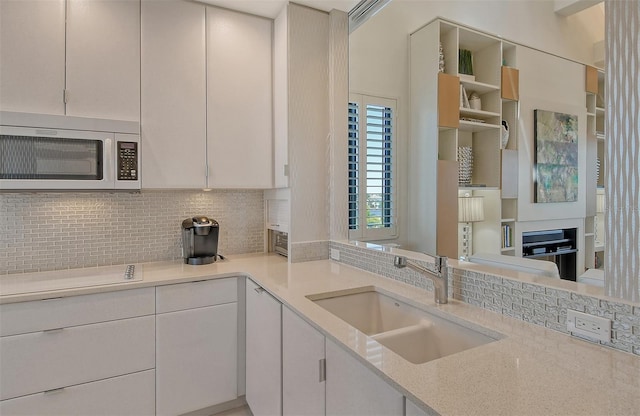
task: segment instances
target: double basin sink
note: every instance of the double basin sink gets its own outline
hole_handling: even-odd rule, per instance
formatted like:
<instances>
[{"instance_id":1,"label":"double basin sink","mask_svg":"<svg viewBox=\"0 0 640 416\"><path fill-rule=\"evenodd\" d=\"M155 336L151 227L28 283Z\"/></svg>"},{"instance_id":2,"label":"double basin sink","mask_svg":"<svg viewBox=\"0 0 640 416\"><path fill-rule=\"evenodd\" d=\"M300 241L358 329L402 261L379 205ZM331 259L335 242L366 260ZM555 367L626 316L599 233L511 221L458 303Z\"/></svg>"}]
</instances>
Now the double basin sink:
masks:
<instances>
[{"instance_id":1,"label":"double basin sink","mask_svg":"<svg viewBox=\"0 0 640 416\"><path fill-rule=\"evenodd\" d=\"M502 338L500 334L469 323L459 323L411 305L389 294L385 294L373 286L368 286L350 290L346 293L342 291L321 293L307 296L312 301L415 365L420 364L492 342Z\"/></svg>"}]
</instances>

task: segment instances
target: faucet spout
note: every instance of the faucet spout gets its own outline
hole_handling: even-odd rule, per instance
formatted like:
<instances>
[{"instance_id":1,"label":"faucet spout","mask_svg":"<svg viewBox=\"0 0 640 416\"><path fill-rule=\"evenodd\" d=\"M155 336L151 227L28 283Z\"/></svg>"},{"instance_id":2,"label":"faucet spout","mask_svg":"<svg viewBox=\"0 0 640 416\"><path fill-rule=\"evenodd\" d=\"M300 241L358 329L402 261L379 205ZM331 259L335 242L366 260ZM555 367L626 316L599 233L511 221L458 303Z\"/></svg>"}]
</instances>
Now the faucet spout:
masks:
<instances>
[{"instance_id":1,"label":"faucet spout","mask_svg":"<svg viewBox=\"0 0 640 416\"><path fill-rule=\"evenodd\" d=\"M408 260L403 256L395 256L394 261L394 267L401 268L407 267L419 273L433 282L434 288L435 302L441 304L446 304L448 301L448 280L447 257L443 256L435 256L435 260L436 272L432 271L420 265Z\"/></svg>"}]
</instances>

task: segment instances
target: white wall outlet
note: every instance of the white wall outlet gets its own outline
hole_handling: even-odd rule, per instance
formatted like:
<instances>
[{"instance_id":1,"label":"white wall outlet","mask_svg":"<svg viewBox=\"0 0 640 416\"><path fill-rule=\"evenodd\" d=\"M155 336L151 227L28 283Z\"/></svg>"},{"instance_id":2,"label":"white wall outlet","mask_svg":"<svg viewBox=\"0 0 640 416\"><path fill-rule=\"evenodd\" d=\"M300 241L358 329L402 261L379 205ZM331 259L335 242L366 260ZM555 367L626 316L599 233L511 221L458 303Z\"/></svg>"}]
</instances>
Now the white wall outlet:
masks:
<instances>
[{"instance_id":1,"label":"white wall outlet","mask_svg":"<svg viewBox=\"0 0 640 416\"><path fill-rule=\"evenodd\" d=\"M336 261L339 261L340 259L340 251L337 249L334 248L330 249L330 258Z\"/></svg>"},{"instance_id":2,"label":"white wall outlet","mask_svg":"<svg viewBox=\"0 0 640 416\"><path fill-rule=\"evenodd\" d=\"M567 312L567 328L570 332L596 340L607 342L611 342L611 320L606 318L596 316L568 309Z\"/></svg>"}]
</instances>

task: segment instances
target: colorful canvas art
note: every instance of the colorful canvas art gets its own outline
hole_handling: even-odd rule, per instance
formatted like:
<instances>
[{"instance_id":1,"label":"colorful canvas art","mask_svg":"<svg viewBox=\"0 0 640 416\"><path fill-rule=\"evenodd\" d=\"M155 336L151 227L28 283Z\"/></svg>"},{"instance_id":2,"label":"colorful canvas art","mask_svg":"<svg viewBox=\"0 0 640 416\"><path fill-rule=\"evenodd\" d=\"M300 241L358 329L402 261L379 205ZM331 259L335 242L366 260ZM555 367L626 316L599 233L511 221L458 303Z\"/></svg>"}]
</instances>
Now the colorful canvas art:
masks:
<instances>
[{"instance_id":1,"label":"colorful canvas art","mask_svg":"<svg viewBox=\"0 0 640 416\"><path fill-rule=\"evenodd\" d=\"M578 200L578 116L542 110L534 110L535 158L535 203L569 202Z\"/></svg>"}]
</instances>

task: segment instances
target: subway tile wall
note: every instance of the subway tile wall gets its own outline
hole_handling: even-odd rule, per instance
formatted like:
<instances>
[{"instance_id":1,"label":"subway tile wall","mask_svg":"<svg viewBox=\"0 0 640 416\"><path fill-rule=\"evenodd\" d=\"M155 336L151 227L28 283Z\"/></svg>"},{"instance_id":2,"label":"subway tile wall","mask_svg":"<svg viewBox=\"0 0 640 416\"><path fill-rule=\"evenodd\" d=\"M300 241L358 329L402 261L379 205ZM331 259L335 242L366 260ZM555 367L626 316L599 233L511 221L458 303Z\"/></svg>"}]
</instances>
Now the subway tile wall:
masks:
<instances>
[{"instance_id":1,"label":"subway tile wall","mask_svg":"<svg viewBox=\"0 0 640 416\"><path fill-rule=\"evenodd\" d=\"M264 212L263 191L218 190L209 192L195 191L146 191L139 193L14 193L0 194L0 274L8 274L140 262L171 260L181 257L180 225L183 219L196 215L205 215L215 219L220 223L219 252L224 255L260 252L264 251Z\"/></svg>"},{"instance_id":2,"label":"subway tile wall","mask_svg":"<svg viewBox=\"0 0 640 416\"><path fill-rule=\"evenodd\" d=\"M461 301L508 316L568 334L566 327L567 308L612 319L612 341L600 344L640 356L640 305L584 295L569 291L521 282L499 276L460 269L449 266L449 296ZM399 270L393 266L393 254L376 250L362 248L331 240L329 247L340 251L340 262L424 289L434 291L431 281L408 269ZM434 271L434 264L417 261L416 262Z\"/></svg>"}]
</instances>

